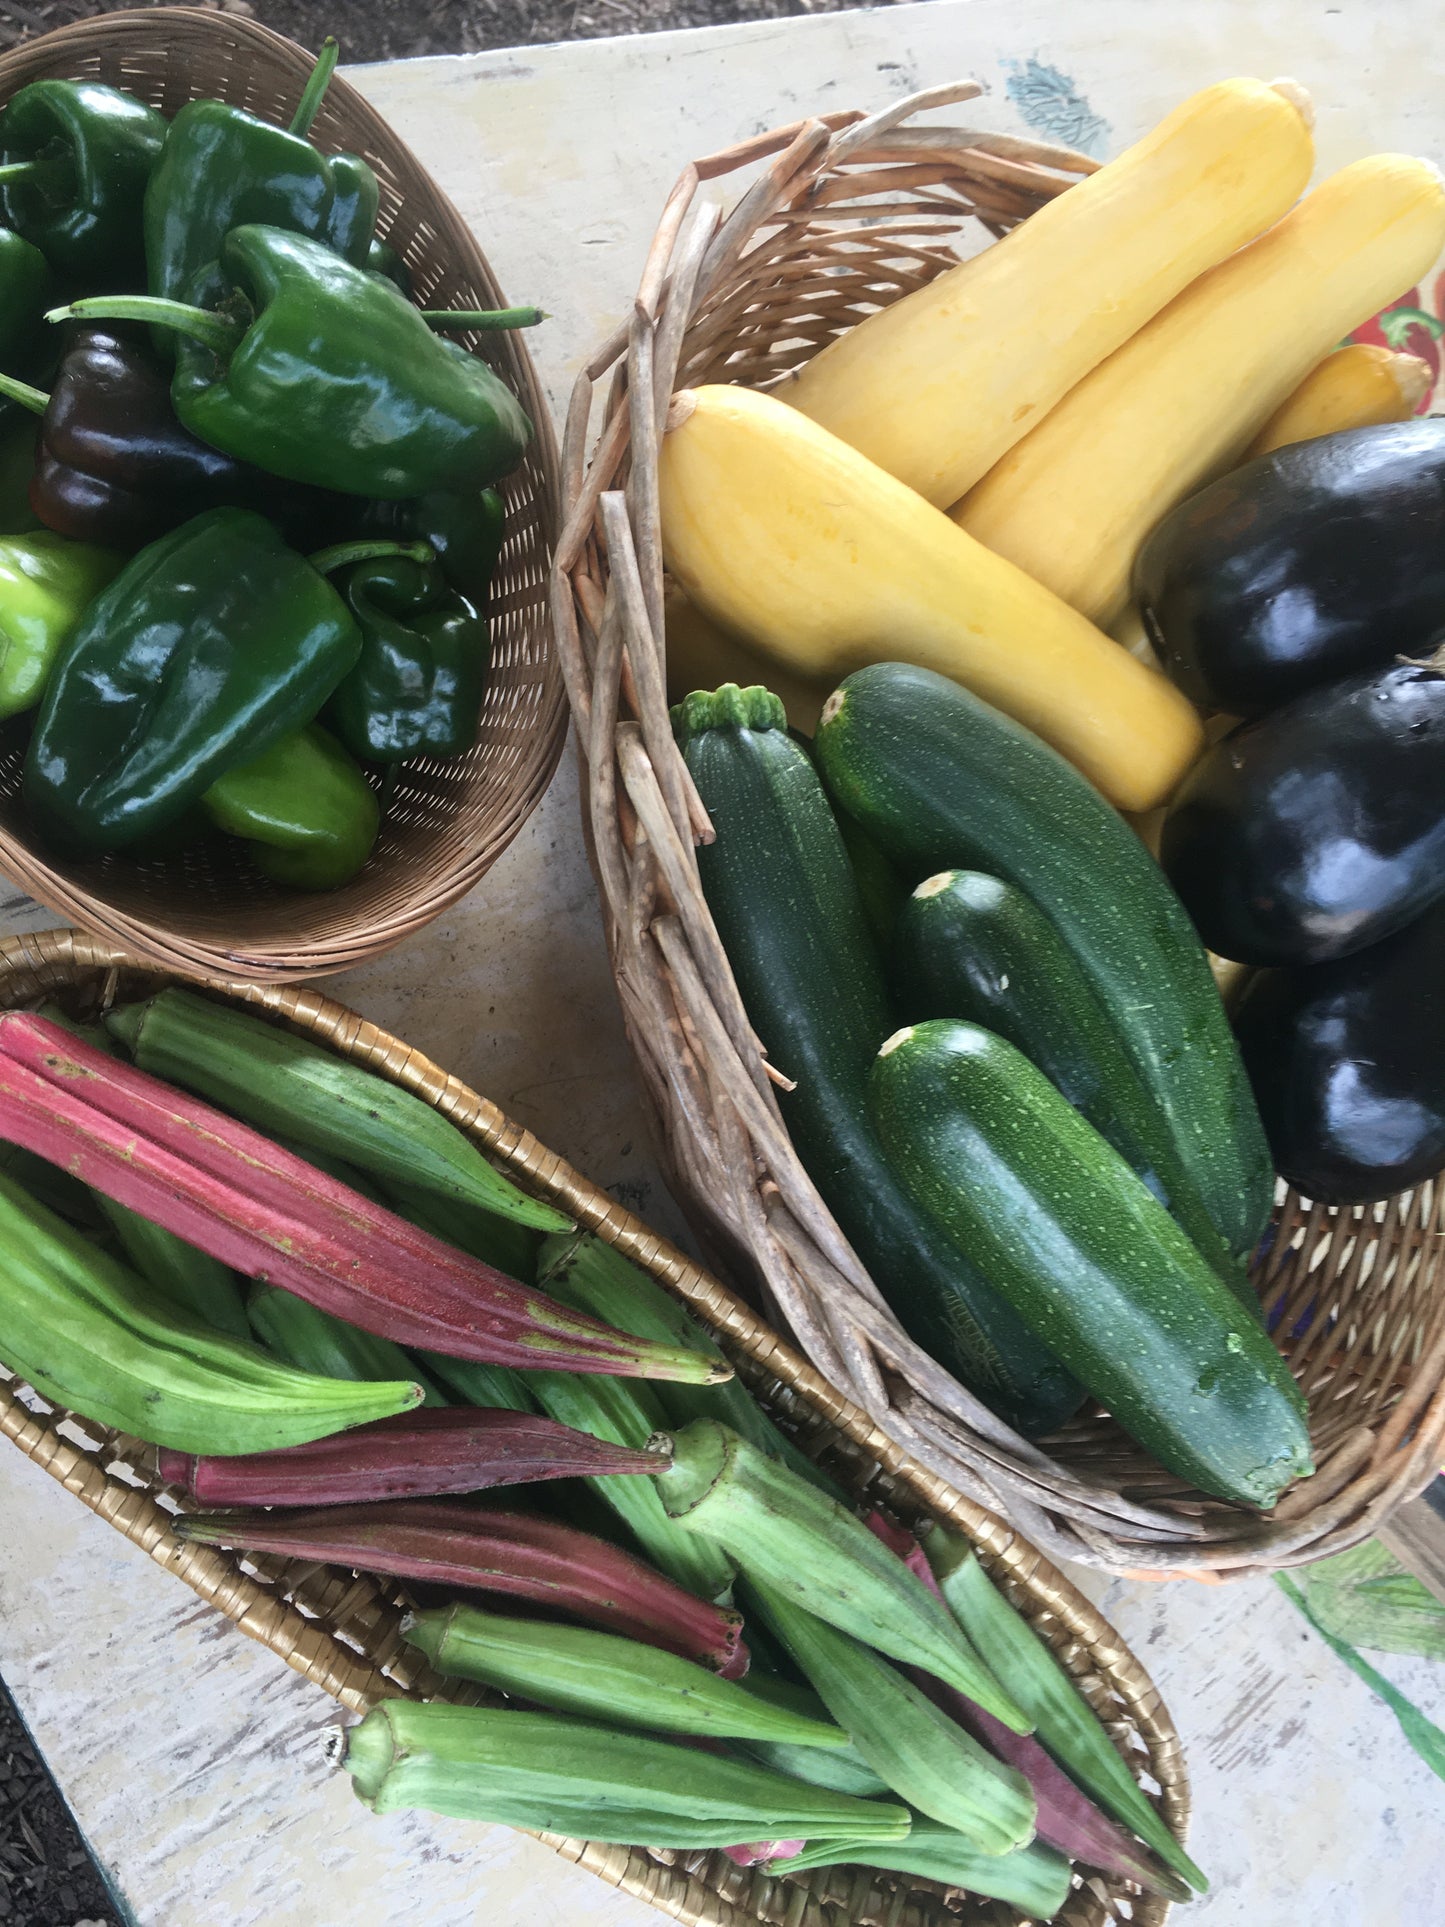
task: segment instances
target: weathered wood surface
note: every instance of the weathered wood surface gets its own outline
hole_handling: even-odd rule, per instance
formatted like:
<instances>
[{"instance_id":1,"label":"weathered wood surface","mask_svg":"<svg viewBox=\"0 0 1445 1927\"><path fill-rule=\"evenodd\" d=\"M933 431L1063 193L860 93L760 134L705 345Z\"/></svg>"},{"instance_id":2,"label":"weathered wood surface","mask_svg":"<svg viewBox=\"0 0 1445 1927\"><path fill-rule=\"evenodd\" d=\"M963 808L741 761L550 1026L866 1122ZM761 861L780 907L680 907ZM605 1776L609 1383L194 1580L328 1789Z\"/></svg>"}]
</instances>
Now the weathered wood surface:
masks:
<instances>
[{"instance_id":1,"label":"weathered wood surface","mask_svg":"<svg viewBox=\"0 0 1445 1927\"><path fill-rule=\"evenodd\" d=\"M661 198L684 160L817 106L874 105L929 81L973 73L989 85L988 122L1113 153L1197 84L1232 72L1293 73L1317 94L1323 168L1378 147L1439 151L1438 85L1430 45L1444 23L1434 3L1390 10L1198 0L1188 10L1109 0L1079 10L1028 0L939 0L934 4L624 41L586 43L356 70L352 76L392 119L473 222L512 297L539 299L555 317L533 340L555 403L562 404L579 361L626 307ZM141 1927L381 1927L405 1920L423 1927L642 1927L658 1917L509 1832L367 1816L322 1764L316 1738L330 1707L8 1450L0 1459L0 1667ZM1111 1585L1080 1574L1156 1677L1185 1737L1196 1793L1193 1851L1215 1877L1215 1893L1179 1917L1210 1927L1436 1927L1443 1789L1402 1740L1392 1717L1337 1663L1273 1586ZM678 1229L650 1156L607 972L568 764L523 835L471 898L402 951L335 982L338 994L450 1065L665 1230ZM1441 1670L1390 1658L1381 1664L1436 1719L1445 1719ZM0 930L45 927L45 912L0 904Z\"/></svg>"}]
</instances>

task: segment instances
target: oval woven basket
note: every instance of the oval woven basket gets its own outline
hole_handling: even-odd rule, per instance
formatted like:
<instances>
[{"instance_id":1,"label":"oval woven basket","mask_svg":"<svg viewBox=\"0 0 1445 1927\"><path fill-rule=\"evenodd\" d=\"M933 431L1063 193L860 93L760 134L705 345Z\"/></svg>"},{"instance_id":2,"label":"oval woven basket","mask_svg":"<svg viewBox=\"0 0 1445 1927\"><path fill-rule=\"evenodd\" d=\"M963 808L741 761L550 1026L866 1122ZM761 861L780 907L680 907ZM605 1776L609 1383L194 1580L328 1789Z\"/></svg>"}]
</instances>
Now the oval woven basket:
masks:
<instances>
[{"instance_id":1,"label":"oval woven basket","mask_svg":"<svg viewBox=\"0 0 1445 1927\"><path fill-rule=\"evenodd\" d=\"M1015 1520L1049 1552L1116 1571L1234 1576L1307 1561L1358 1542L1429 1479L1445 1448L1445 1316L1441 1288L1445 1184L1425 1185L1382 1206L1335 1210L1284 1195L1254 1277L1308 1401L1318 1470L1266 1517L1202 1497L1165 1472L1095 1407L1042 1444L1013 1434L906 1336L834 1224L786 1139L768 1074L700 889L693 844L711 831L669 731L656 461L673 392L707 381L771 387L868 312L916 290L983 241L1000 236L1097 164L1062 149L955 126L905 124L983 91L966 81L913 96L870 118L842 112L782 128L690 165L671 194L651 248L632 315L582 371L570 407L562 462L568 505L554 572L554 626L586 765L586 824L623 1011L675 1181L724 1268L742 1263L816 1365L919 1464ZM720 180L736 199L724 219L706 185Z\"/></svg>"},{"instance_id":2,"label":"oval woven basket","mask_svg":"<svg viewBox=\"0 0 1445 1927\"><path fill-rule=\"evenodd\" d=\"M165 861L140 862L120 854L92 863L59 863L35 845L20 801L25 725L0 730L0 870L62 916L169 967L278 981L341 969L386 950L435 917L477 882L515 835L550 782L566 735L566 702L551 643L546 584L558 502L557 455L547 402L520 335L449 336L493 362L520 399L535 427L523 464L503 484L507 531L488 606L493 664L474 746L457 760L419 759L400 765L374 855L352 883L322 895L281 891L249 865L239 845L217 838ZM282 125L289 120L315 57L258 23L215 11L163 8L101 15L24 43L0 58L0 105L26 83L43 77L92 78L125 88L169 116L194 97L218 97ZM344 79L333 77L312 132L318 148L358 153L376 170L382 191L378 231L403 257L419 300L429 307L494 308L505 299L465 222L392 130Z\"/></svg>"},{"instance_id":3,"label":"oval woven basket","mask_svg":"<svg viewBox=\"0 0 1445 1927\"><path fill-rule=\"evenodd\" d=\"M990 1574L1048 1642L1102 1717L1134 1774L1157 1785L1162 1816L1181 1839L1189 1817L1188 1783L1175 1729L1145 1671L1093 1606L1012 1528L917 1468L733 1295L488 1102L407 1045L314 990L211 981L198 987L266 1013L422 1097L468 1133L517 1182L599 1234L690 1306L724 1346L738 1373L782 1425L847 1488L911 1525L930 1516L968 1533ZM382 1696L486 1697L440 1681L399 1638L407 1596L396 1583L269 1556L237 1554L181 1542L169 1528L180 1503L156 1477L153 1448L57 1410L0 1367L0 1433L204 1599L350 1710L362 1711ZM651 1853L542 1835L559 1853L684 1921L714 1927L940 1927L954 1921L1015 1927L1017 1910L900 1876L824 1869L786 1881L738 1867L720 1853ZM0 1008L28 1007L53 996L79 1016L160 987L167 975L87 935L59 931L0 942ZM1103 1927L1110 1921L1160 1927L1169 1904L1111 1877L1080 1876L1056 1921L1063 1927Z\"/></svg>"}]
</instances>

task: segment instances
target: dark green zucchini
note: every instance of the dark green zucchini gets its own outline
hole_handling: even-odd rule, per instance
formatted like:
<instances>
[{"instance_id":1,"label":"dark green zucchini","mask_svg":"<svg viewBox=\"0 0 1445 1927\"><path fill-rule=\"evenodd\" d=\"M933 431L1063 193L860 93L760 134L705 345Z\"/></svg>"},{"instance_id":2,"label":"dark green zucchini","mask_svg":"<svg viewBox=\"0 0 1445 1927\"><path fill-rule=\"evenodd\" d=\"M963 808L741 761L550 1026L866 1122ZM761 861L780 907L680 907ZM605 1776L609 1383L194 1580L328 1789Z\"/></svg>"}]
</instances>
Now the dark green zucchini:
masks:
<instances>
[{"instance_id":1,"label":"dark green zucchini","mask_svg":"<svg viewBox=\"0 0 1445 1927\"><path fill-rule=\"evenodd\" d=\"M1135 834L1083 777L1038 738L943 676L903 664L878 664L852 674L828 701L814 742L818 761L835 800L863 823L911 884L942 868L969 864L1022 889L1054 924L1102 1000L1178 1155L1233 1255L1251 1253L1270 1216L1275 1178L1259 1116L1203 948L1176 896Z\"/></svg>"},{"instance_id":2,"label":"dark green zucchini","mask_svg":"<svg viewBox=\"0 0 1445 1927\"><path fill-rule=\"evenodd\" d=\"M893 980L900 1015L906 1022L948 1017L979 1023L1020 1049L1134 1169L1174 1216L1236 1295L1256 1313L1259 1302L1242 1268L1229 1254L1137 1073L1106 1007L1058 931L1026 895L1009 883L976 871L950 870L920 883L901 911L892 952Z\"/></svg>"},{"instance_id":3,"label":"dark green zucchini","mask_svg":"<svg viewBox=\"0 0 1445 1927\"><path fill-rule=\"evenodd\" d=\"M1304 1403L1284 1361L1145 1185L1095 1130L1011 1044L976 1025L938 1019L900 1031L883 1045L869 1082L873 1114L883 1148L906 1190L1009 1297L1019 1312L1131 1435L1173 1473L1205 1493L1242 1505L1269 1509L1289 1484L1313 1470Z\"/></svg>"},{"instance_id":4,"label":"dark green zucchini","mask_svg":"<svg viewBox=\"0 0 1445 1927\"><path fill-rule=\"evenodd\" d=\"M872 1057L894 1024L879 958L840 835L817 775L806 754L788 738L782 705L766 691L726 686L714 695L692 694L676 713L688 766L718 834L697 852L703 886L750 1019L774 1064L798 1084L779 1101L799 1156L838 1223L906 1329L1009 1424L1031 1435L1052 1430L1076 1409L1083 1394L978 1269L962 1257L904 1194L886 1165L867 1116L866 1082Z\"/></svg>"}]
</instances>

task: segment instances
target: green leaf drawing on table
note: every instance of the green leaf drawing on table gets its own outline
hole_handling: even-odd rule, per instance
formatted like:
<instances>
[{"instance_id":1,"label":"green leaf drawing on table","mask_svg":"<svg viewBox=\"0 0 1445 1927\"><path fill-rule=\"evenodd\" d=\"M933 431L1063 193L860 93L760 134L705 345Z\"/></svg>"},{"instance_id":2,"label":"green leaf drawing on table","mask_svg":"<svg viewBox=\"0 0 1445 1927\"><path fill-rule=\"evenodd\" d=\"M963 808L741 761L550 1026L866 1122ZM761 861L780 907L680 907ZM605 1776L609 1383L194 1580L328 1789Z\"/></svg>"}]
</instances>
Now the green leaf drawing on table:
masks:
<instances>
[{"instance_id":1,"label":"green leaf drawing on table","mask_svg":"<svg viewBox=\"0 0 1445 1927\"><path fill-rule=\"evenodd\" d=\"M1368 1663L1355 1648L1326 1630L1314 1616L1301 1590L1286 1575L1276 1573L1276 1582L1336 1654L1394 1713L1407 1741L1437 1776L1445 1781L1445 1733L1387 1679Z\"/></svg>"},{"instance_id":2,"label":"green leaf drawing on table","mask_svg":"<svg viewBox=\"0 0 1445 1927\"><path fill-rule=\"evenodd\" d=\"M1296 1577L1314 1619L1325 1631L1346 1642L1370 1650L1445 1660L1445 1606L1375 1538L1300 1569Z\"/></svg>"},{"instance_id":3,"label":"green leaf drawing on table","mask_svg":"<svg viewBox=\"0 0 1445 1927\"><path fill-rule=\"evenodd\" d=\"M1433 340L1440 340L1445 334L1445 322L1417 307L1402 305L1389 310L1378 317L1380 329L1388 346L1395 351L1404 347L1414 326L1422 326Z\"/></svg>"}]
</instances>

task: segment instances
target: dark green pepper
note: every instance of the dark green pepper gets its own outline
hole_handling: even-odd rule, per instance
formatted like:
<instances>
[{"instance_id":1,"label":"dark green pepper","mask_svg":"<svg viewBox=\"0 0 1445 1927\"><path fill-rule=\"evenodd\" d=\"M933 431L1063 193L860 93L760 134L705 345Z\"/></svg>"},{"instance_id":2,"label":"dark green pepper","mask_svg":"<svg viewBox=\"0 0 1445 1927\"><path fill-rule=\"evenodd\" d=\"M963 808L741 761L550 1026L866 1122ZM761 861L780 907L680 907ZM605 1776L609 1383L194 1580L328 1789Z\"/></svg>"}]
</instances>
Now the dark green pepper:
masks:
<instances>
[{"instance_id":1,"label":"dark green pepper","mask_svg":"<svg viewBox=\"0 0 1445 1927\"><path fill-rule=\"evenodd\" d=\"M466 494L435 492L407 500L372 502L360 518L358 533L391 536L399 541L425 541L435 552L446 580L479 611L485 611L489 588L500 554L504 535L505 510L500 492L491 488Z\"/></svg>"},{"instance_id":2,"label":"dark green pepper","mask_svg":"<svg viewBox=\"0 0 1445 1927\"><path fill-rule=\"evenodd\" d=\"M370 244L365 263L369 271L381 275L398 287L401 292L410 298L412 291L411 276L402 258L394 248L379 239L373 239Z\"/></svg>"},{"instance_id":3,"label":"dark green pepper","mask_svg":"<svg viewBox=\"0 0 1445 1927\"><path fill-rule=\"evenodd\" d=\"M37 377L51 348L44 316L51 297L52 273L43 253L13 230L0 228L0 372L29 381ZM0 397L0 430L17 419L22 410L10 397Z\"/></svg>"},{"instance_id":4,"label":"dark green pepper","mask_svg":"<svg viewBox=\"0 0 1445 1927\"><path fill-rule=\"evenodd\" d=\"M478 313L419 311L388 281L344 261L319 241L270 226L241 226L228 233L221 250L219 298L214 272L204 271L198 281L213 303L202 307L144 296L104 296L53 311L52 319L137 319L181 333L172 394L180 421L212 447L288 479L360 495L397 500L439 490L457 493L480 490L517 466L531 434L531 424L511 391L486 363L432 334L428 321L465 328L527 326L542 318L535 308Z\"/></svg>"},{"instance_id":5,"label":"dark green pepper","mask_svg":"<svg viewBox=\"0 0 1445 1927\"><path fill-rule=\"evenodd\" d=\"M37 436L34 422L24 416L14 427L6 429L0 424L0 535L26 534L43 526L31 507L29 491L37 460Z\"/></svg>"},{"instance_id":6,"label":"dark green pepper","mask_svg":"<svg viewBox=\"0 0 1445 1927\"><path fill-rule=\"evenodd\" d=\"M358 564L345 579L342 592L363 637L360 659L332 696L327 717L348 750L366 761L396 762L419 756L454 757L473 744L490 660L487 625L473 606L450 587L438 565L395 556Z\"/></svg>"},{"instance_id":7,"label":"dark green pepper","mask_svg":"<svg viewBox=\"0 0 1445 1927\"><path fill-rule=\"evenodd\" d=\"M297 890L328 890L347 882L363 866L376 840L380 822L379 803L358 767L325 729L313 724L275 743L261 755L224 773L201 797L202 810L220 829L247 840L253 860L267 878Z\"/></svg>"},{"instance_id":8,"label":"dark green pepper","mask_svg":"<svg viewBox=\"0 0 1445 1927\"><path fill-rule=\"evenodd\" d=\"M0 539L0 718L7 718L34 707L40 700L56 660L92 602L121 569L121 556L44 531Z\"/></svg>"},{"instance_id":9,"label":"dark green pepper","mask_svg":"<svg viewBox=\"0 0 1445 1927\"><path fill-rule=\"evenodd\" d=\"M307 137L336 62L336 41L327 40L289 128L279 128L235 106L214 100L196 100L181 108L172 122L145 200L147 283L152 294L177 299L186 297L200 271L218 258L225 235L234 227L260 223L312 236L359 265L367 261L379 205L379 187L373 170L356 155L322 156Z\"/></svg>"},{"instance_id":10,"label":"dark green pepper","mask_svg":"<svg viewBox=\"0 0 1445 1927\"><path fill-rule=\"evenodd\" d=\"M19 90L0 114L0 194L7 223L42 251L55 273L89 283L142 279L142 214L146 188L166 135L166 123L158 113L127 93L98 82L43 78Z\"/></svg>"},{"instance_id":11,"label":"dark green pepper","mask_svg":"<svg viewBox=\"0 0 1445 1927\"><path fill-rule=\"evenodd\" d=\"M360 655L361 636L346 606L322 571L377 552L377 545L347 545L308 560L289 549L269 521L246 509L220 508L197 517L135 555L88 612L53 670L25 763L24 799L38 826L55 844L78 853L101 853L150 837L182 817L227 770L258 756L311 719Z\"/></svg>"}]
</instances>

